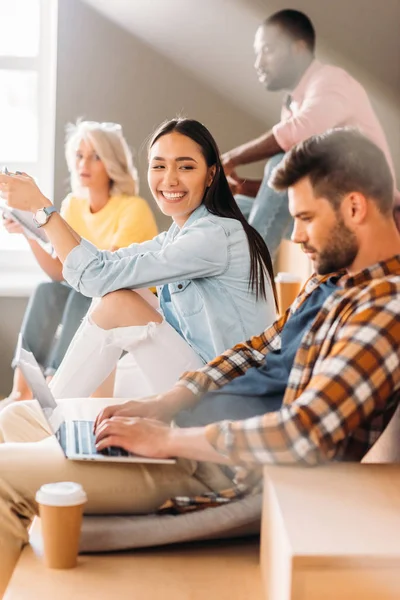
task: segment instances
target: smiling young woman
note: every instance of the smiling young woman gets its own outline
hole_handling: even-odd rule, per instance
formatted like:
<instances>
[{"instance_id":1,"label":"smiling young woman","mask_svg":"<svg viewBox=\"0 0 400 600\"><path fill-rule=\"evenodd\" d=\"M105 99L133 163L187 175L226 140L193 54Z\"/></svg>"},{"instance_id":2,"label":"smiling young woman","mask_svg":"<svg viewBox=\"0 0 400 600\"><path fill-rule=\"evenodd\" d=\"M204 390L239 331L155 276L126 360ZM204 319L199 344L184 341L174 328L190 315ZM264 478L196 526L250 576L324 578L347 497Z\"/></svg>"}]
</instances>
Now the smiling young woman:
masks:
<instances>
[{"instance_id":1,"label":"smiling young woman","mask_svg":"<svg viewBox=\"0 0 400 600\"><path fill-rule=\"evenodd\" d=\"M64 277L73 288L87 296L99 298L84 320L51 384L55 398L88 396L102 383L114 368L123 350L131 353L154 394L161 393L170 387L185 370L197 368L238 342L260 332L274 320L276 306L273 288L273 275L269 253L260 236L248 225L233 199L220 162L218 147L208 130L199 122L188 119L177 119L163 124L156 132L150 142L148 180L153 195L161 211L172 217L174 222L170 229L152 240L113 252L99 250L69 230L59 215L53 214L44 227L64 265ZM35 211L51 204L30 181L15 177L10 185L9 203L26 207L29 186L29 209ZM138 290L154 285L158 287L159 306L152 305Z\"/></svg>"}]
</instances>

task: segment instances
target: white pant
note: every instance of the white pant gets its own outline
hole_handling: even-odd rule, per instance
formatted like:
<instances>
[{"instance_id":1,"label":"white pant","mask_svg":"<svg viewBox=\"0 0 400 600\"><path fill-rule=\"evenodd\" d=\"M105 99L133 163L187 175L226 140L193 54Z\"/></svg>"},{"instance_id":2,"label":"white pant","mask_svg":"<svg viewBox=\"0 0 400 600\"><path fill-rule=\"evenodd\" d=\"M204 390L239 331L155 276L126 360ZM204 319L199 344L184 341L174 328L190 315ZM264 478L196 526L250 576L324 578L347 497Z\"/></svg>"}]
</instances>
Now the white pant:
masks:
<instances>
[{"instance_id":1,"label":"white pant","mask_svg":"<svg viewBox=\"0 0 400 600\"><path fill-rule=\"evenodd\" d=\"M85 318L77 332L56 374L50 384L54 397L58 399L90 396L115 368L123 350L129 352L135 365L140 373L140 380L135 382L134 371L130 382L129 374L124 376L124 397L137 397L138 382L142 392L145 385L146 395L153 395L165 392L171 388L185 371L197 370L205 364L187 343L165 320L160 324L153 322L143 326L120 327L109 330L105 330L92 323L89 316Z\"/></svg>"}]
</instances>

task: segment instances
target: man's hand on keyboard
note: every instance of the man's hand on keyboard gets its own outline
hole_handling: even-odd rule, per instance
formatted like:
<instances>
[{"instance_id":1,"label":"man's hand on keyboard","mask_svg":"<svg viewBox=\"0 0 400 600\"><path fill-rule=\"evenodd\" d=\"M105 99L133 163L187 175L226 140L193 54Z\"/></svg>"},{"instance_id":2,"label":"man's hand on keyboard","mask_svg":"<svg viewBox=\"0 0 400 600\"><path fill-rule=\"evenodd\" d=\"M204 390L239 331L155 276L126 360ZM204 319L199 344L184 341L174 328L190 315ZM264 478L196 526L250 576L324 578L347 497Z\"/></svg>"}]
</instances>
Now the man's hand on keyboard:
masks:
<instances>
[{"instance_id":1,"label":"man's hand on keyboard","mask_svg":"<svg viewBox=\"0 0 400 600\"><path fill-rule=\"evenodd\" d=\"M97 426L96 433L96 449L99 453L106 448L113 446L122 448L131 453L151 458L169 458L172 456L168 452L168 444L171 428L167 424L151 419L124 417L122 416L115 416L104 420Z\"/></svg>"},{"instance_id":2,"label":"man's hand on keyboard","mask_svg":"<svg viewBox=\"0 0 400 600\"><path fill-rule=\"evenodd\" d=\"M107 407L100 412L95 421L94 428L95 433L103 421L114 417L138 417L170 423L174 417L180 410L191 408L196 404L198 400L194 394L187 388L182 386L174 386L171 390L157 396L153 396L140 401L134 400L128 401L124 403Z\"/></svg>"},{"instance_id":3,"label":"man's hand on keyboard","mask_svg":"<svg viewBox=\"0 0 400 600\"><path fill-rule=\"evenodd\" d=\"M96 432L102 422L113 417L138 417L160 421L167 423L171 421L172 417L168 408L163 406L156 398L151 397L142 401L137 401L133 400L116 405L108 406L100 412L96 418L94 425L94 432Z\"/></svg>"},{"instance_id":4,"label":"man's hand on keyboard","mask_svg":"<svg viewBox=\"0 0 400 600\"><path fill-rule=\"evenodd\" d=\"M218 453L207 439L205 427L173 428L162 422L150 419L122 417L114 417L104 420L97 428L96 437L96 451L101 451L111 446L122 448L131 453L150 458L164 458L179 457L196 460L213 462L223 464L231 464L230 459Z\"/></svg>"}]
</instances>

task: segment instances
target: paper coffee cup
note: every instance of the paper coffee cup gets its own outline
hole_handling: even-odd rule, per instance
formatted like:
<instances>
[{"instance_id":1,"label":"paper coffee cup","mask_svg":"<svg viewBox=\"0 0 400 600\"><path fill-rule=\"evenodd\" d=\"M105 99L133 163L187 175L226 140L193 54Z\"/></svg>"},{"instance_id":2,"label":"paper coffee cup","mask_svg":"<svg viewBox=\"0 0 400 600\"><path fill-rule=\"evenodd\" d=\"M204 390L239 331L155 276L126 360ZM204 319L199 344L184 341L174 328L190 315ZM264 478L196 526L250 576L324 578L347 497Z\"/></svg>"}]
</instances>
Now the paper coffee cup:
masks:
<instances>
[{"instance_id":1,"label":"paper coffee cup","mask_svg":"<svg viewBox=\"0 0 400 600\"><path fill-rule=\"evenodd\" d=\"M44 550L44 562L49 568L63 569L76 567L84 505L87 500L87 496L80 484L72 482L61 482L42 485L36 495L36 500L39 506L39 513L41 520L41 526Z\"/></svg>"},{"instance_id":2,"label":"paper coffee cup","mask_svg":"<svg viewBox=\"0 0 400 600\"><path fill-rule=\"evenodd\" d=\"M276 277L275 280L278 298L278 302L281 314L284 314L296 298L300 291L302 284L302 278L299 276L291 273L283 272L279 272Z\"/></svg>"}]
</instances>

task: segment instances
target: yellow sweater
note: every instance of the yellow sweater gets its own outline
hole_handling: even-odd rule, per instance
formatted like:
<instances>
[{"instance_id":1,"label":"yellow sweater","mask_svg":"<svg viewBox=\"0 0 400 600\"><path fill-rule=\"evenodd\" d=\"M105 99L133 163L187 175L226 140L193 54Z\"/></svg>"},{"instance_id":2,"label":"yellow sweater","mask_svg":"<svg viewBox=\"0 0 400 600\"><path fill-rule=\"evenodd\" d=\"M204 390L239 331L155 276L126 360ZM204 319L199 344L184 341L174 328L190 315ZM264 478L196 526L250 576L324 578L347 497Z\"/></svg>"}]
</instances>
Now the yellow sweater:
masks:
<instances>
[{"instance_id":1,"label":"yellow sweater","mask_svg":"<svg viewBox=\"0 0 400 600\"><path fill-rule=\"evenodd\" d=\"M90 211L88 199L75 197L70 193L62 203L61 212L62 216L67 222L79 235L92 243L100 249L109 250L128 246L133 243L138 243L149 240L156 236L158 232L156 223L151 209L148 204L143 198L134 196L111 196L106 206L94 214Z\"/></svg>"}]
</instances>

